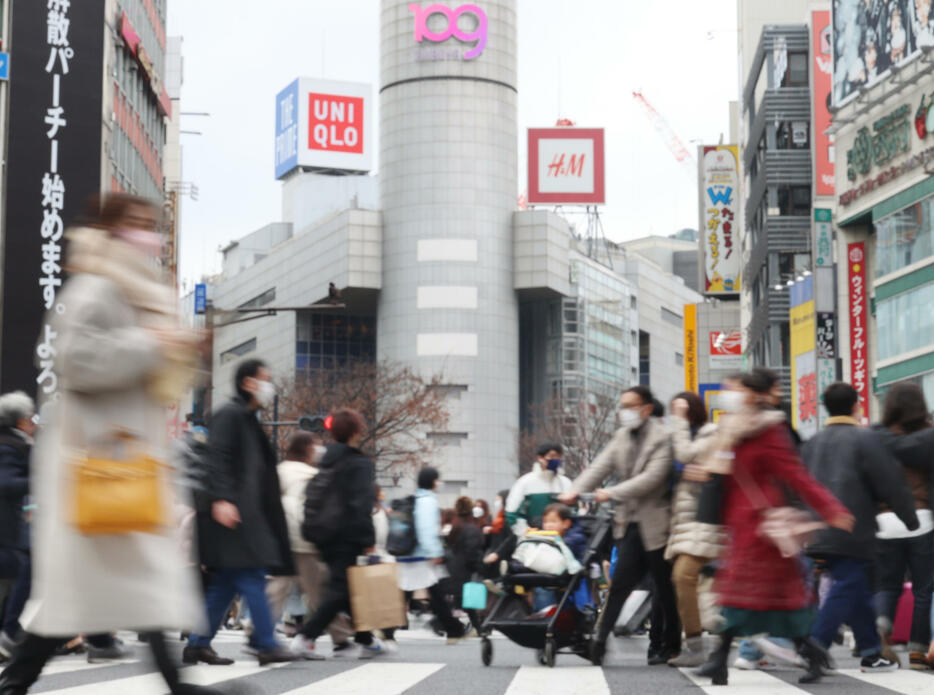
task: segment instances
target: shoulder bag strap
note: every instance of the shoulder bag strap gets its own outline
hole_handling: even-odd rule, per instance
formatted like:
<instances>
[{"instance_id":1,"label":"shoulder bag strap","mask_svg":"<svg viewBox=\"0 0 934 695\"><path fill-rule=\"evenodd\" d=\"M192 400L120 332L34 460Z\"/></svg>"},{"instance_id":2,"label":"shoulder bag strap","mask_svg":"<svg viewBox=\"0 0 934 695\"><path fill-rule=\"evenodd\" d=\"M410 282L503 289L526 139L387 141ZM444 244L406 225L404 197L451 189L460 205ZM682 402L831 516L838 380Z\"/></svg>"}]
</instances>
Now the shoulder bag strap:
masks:
<instances>
[{"instance_id":1,"label":"shoulder bag strap","mask_svg":"<svg viewBox=\"0 0 934 695\"><path fill-rule=\"evenodd\" d=\"M745 472L738 469L734 466L733 476L747 498L757 510L762 511L773 508L761 489Z\"/></svg>"}]
</instances>

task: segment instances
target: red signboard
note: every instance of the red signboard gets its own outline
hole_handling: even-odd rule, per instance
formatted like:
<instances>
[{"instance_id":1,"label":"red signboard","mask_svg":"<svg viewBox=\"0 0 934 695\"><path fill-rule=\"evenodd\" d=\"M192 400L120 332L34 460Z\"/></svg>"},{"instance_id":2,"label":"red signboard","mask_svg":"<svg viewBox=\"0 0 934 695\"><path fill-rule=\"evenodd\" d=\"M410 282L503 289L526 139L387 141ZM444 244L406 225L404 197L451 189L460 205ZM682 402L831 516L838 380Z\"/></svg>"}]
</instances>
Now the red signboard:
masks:
<instances>
[{"instance_id":1,"label":"red signboard","mask_svg":"<svg viewBox=\"0 0 934 695\"><path fill-rule=\"evenodd\" d=\"M862 425L869 423L869 388L867 332L868 320L865 257L865 242L855 242L848 244L847 252L848 274L848 287L850 314L850 352L851 380L853 387L858 391Z\"/></svg>"},{"instance_id":2,"label":"red signboard","mask_svg":"<svg viewBox=\"0 0 934 695\"><path fill-rule=\"evenodd\" d=\"M360 97L317 93L311 92L308 96L308 149L337 152L364 153L364 99Z\"/></svg>"},{"instance_id":3,"label":"red signboard","mask_svg":"<svg viewBox=\"0 0 934 695\"><path fill-rule=\"evenodd\" d=\"M133 27L126 13L122 13L121 22L121 35L129 51L137 60L142 68L147 80L156 99L159 109L163 116L171 116L171 101L165 87L155 69L150 58L143 48L141 39Z\"/></svg>"},{"instance_id":4,"label":"red signboard","mask_svg":"<svg viewBox=\"0 0 934 695\"><path fill-rule=\"evenodd\" d=\"M812 11L812 29L813 83L814 124L813 129L815 160L815 189L818 196L832 196L835 192L835 158L832 137L825 132L831 125L831 116L828 108L832 87L832 77L833 67L831 14L829 10Z\"/></svg>"},{"instance_id":5,"label":"red signboard","mask_svg":"<svg viewBox=\"0 0 934 695\"><path fill-rule=\"evenodd\" d=\"M741 356L742 352L742 333L739 329L730 331L715 331L709 332L710 348L710 354L713 356Z\"/></svg>"},{"instance_id":6,"label":"red signboard","mask_svg":"<svg viewBox=\"0 0 934 695\"><path fill-rule=\"evenodd\" d=\"M605 204L604 129L559 127L528 129L528 202L551 204Z\"/></svg>"}]
</instances>

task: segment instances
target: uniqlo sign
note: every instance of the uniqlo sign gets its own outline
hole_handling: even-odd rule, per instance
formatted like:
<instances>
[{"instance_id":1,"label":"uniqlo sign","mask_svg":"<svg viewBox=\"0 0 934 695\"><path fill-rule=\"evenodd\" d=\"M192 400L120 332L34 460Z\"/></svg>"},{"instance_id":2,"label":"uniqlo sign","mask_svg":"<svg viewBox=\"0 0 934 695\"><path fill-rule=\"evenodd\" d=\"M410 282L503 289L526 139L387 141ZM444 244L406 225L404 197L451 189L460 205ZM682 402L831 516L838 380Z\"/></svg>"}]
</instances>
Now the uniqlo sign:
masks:
<instances>
[{"instance_id":1,"label":"uniqlo sign","mask_svg":"<svg viewBox=\"0 0 934 695\"><path fill-rule=\"evenodd\" d=\"M372 103L371 86L366 84L299 78L280 91L276 98L275 177L281 179L297 169L365 172L372 168L373 150L371 138L367 136Z\"/></svg>"},{"instance_id":2,"label":"uniqlo sign","mask_svg":"<svg viewBox=\"0 0 934 695\"><path fill-rule=\"evenodd\" d=\"M565 127L528 129L528 202L548 204L605 204L604 130Z\"/></svg>"}]
</instances>

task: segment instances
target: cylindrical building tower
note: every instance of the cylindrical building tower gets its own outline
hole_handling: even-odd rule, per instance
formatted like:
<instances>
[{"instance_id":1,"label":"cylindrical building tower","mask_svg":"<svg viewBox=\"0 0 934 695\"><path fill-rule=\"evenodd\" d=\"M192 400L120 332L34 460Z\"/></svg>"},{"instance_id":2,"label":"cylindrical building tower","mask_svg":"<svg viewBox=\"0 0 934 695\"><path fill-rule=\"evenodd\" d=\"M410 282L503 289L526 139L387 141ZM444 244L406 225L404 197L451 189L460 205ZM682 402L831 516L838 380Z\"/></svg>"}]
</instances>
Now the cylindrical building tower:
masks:
<instances>
[{"instance_id":1,"label":"cylindrical building tower","mask_svg":"<svg viewBox=\"0 0 934 695\"><path fill-rule=\"evenodd\" d=\"M488 499L515 479L519 412L518 311L513 279L513 218L517 193L516 0L480 0L477 4L444 6L400 0L381 0L380 157L381 206L383 213L382 287L378 313L378 357L411 365L424 376L441 373L449 388L452 419L447 432L429 434L444 444L438 463L444 479L456 487L459 480L466 484L465 494Z\"/></svg>"}]
</instances>

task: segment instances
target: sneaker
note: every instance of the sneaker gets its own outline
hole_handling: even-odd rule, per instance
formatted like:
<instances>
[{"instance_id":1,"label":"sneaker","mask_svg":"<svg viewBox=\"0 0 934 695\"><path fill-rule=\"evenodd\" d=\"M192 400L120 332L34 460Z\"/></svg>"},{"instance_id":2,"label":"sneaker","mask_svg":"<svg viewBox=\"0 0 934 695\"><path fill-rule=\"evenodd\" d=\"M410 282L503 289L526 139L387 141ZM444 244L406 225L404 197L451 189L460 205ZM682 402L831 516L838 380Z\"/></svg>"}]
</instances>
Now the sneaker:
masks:
<instances>
[{"instance_id":1,"label":"sneaker","mask_svg":"<svg viewBox=\"0 0 934 695\"><path fill-rule=\"evenodd\" d=\"M861 661L860 666L860 670L865 673L888 672L897 670L900 667L898 663L884 657L880 654L864 657Z\"/></svg>"},{"instance_id":2,"label":"sneaker","mask_svg":"<svg viewBox=\"0 0 934 695\"><path fill-rule=\"evenodd\" d=\"M740 670L752 671L753 670L772 670L776 668L775 664L765 659L752 660L741 657L737 657L733 664L733 667Z\"/></svg>"},{"instance_id":3,"label":"sneaker","mask_svg":"<svg viewBox=\"0 0 934 695\"><path fill-rule=\"evenodd\" d=\"M351 658L357 658L358 654L358 650L357 645L349 641L340 643L334 645L332 651L332 658L338 659Z\"/></svg>"},{"instance_id":4,"label":"sneaker","mask_svg":"<svg viewBox=\"0 0 934 695\"><path fill-rule=\"evenodd\" d=\"M505 596L506 594L501 585L501 584L491 579L487 579L482 582L489 592L489 593L495 596L500 597Z\"/></svg>"},{"instance_id":5,"label":"sneaker","mask_svg":"<svg viewBox=\"0 0 934 695\"><path fill-rule=\"evenodd\" d=\"M891 630L886 628L888 626L879 626L878 631L880 637L881 647L880 656L886 660L895 663L896 667L900 667L901 663L899 658L891 644Z\"/></svg>"},{"instance_id":6,"label":"sneaker","mask_svg":"<svg viewBox=\"0 0 934 695\"><path fill-rule=\"evenodd\" d=\"M369 659L389 653L382 641L377 638L374 638L370 645L360 645L359 659Z\"/></svg>"},{"instance_id":7,"label":"sneaker","mask_svg":"<svg viewBox=\"0 0 934 695\"><path fill-rule=\"evenodd\" d=\"M125 659L131 657L133 653L131 649L126 647L123 643L115 639L111 646L98 648L88 644L87 651L87 659L88 663L97 663L115 660Z\"/></svg>"},{"instance_id":8,"label":"sneaker","mask_svg":"<svg viewBox=\"0 0 934 695\"><path fill-rule=\"evenodd\" d=\"M395 639L382 639L384 649L390 654L396 654L399 650L399 646Z\"/></svg>"},{"instance_id":9,"label":"sneaker","mask_svg":"<svg viewBox=\"0 0 934 695\"><path fill-rule=\"evenodd\" d=\"M766 638L755 638L751 640L754 646L763 654L800 668L806 668L807 664L805 659L794 650L786 648Z\"/></svg>"},{"instance_id":10,"label":"sneaker","mask_svg":"<svg viewBox=\"0 0 934 695\"><path fill-rule=\"evenodd\" d=\"M293 638L290 643L289 647L292 653L301 658L307 660L323 660L324 656L317 651L315 641L311 640L300 634L296 634Z\"/></svg>"},{"instance_id":11,"label":"sneaker","mask_svg":"<svg viewBox=\"0 0 934 695\"><path fill-rule=\"evenodd\" d=\"M0 632L0 658L5 659L11 658L14 651L18 645L18 641L9 636L5 631Z\"/></svg>"}]
</instances>

